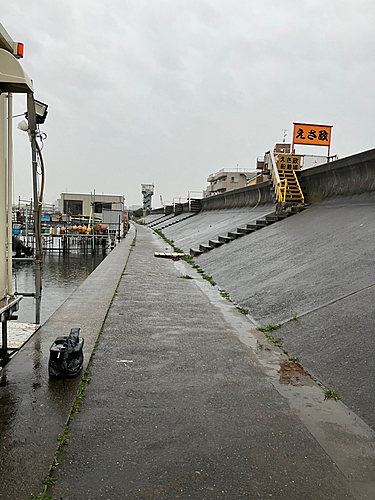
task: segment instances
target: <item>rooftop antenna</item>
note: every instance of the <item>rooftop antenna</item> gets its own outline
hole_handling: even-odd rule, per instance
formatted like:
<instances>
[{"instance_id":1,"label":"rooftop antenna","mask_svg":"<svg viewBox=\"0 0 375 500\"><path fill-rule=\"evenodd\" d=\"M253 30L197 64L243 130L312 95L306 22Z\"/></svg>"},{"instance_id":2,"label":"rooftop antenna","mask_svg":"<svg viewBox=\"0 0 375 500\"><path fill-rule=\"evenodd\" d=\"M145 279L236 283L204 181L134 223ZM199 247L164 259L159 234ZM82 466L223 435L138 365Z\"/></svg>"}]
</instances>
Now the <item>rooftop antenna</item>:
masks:
<instances>
[{"instance_id":1,"label":"rooftop antenna","mask_svg":"<svg viewBox=\"0 0 375 500\"><path fill-rule=\"evenodd\" d=\"M285 143L285 141L287 134L288 130L286 129L282 129L283 135L283 143Z\"/></svg>"}]
</instances>

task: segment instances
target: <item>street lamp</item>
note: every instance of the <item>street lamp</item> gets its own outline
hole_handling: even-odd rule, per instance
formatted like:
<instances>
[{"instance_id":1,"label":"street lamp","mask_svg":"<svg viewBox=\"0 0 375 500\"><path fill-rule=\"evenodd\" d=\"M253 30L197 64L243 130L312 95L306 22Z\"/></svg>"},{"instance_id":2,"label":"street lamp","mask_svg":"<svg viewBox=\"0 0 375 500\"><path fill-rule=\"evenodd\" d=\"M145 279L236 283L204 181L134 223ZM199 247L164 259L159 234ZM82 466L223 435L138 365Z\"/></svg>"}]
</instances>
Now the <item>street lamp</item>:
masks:
<instances>
[{"instance_id":1,"label":"street lamp","mask_svg":"<svg viewBox=\"0 0 375 500\"><path fill-rule=\"evenodd\" d=\"M36 308L35 323L40 324L41 288L42 290L41 281L42 247L40 219L40 205L42 201L42 192L38 198L37 175L37 152L42 162L41 152L36 140L37 130L37 125L44 123L47 115L47 105L39 101L35 100L32 93L27 93L27 111L24 115L28 121L28 128L25 123L19 128L28 132L30 137L32 154L32 167L33 189L34 218L35 256L35 302Z\"/></svg>"},{"instance_id":2,"label":"street lamp","mask_svg":"<svg viewBox=\"0 0 375 500\"><path fill-rule=\"evenodd\" d=\"M48 113L48 105L34 99L35 117L36 124L44 124L45 121ZM26 119L28 119L28 112L26 112L25 115Z\"/></svg>"}]
</instances>

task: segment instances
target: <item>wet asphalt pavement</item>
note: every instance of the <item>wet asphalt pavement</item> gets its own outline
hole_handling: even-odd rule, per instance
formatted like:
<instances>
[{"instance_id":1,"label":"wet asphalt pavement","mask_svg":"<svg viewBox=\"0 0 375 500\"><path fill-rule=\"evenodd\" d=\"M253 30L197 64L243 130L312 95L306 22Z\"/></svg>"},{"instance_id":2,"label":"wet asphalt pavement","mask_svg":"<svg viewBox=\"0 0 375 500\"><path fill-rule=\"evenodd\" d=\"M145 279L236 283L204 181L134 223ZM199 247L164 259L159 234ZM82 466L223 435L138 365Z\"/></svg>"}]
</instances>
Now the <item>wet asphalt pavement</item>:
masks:
<instances>
[{"instance_id":1,"label":"wet asphalt pavement","mask_svg":"<svg viewBox=\"0 0 375 500\"><path fill-rule=\"evenodd\" d=\"M63 451L55 476L57 481L50 494L59 499L142 499L146 500L193 499L325 499L373 498L375 473L370 463L373 439L360 431L351 415L349 425L345 419L347 415L339 403L323 402L323 392L308 379L293 386L280 385L278 373L280 353L258 341L254 343L264 355L271 356L266 368L241 336L250 343L252 324L185 263L153 257L154 251L169 250L168 246L147 228L139 226L135 245L106 320L94 358L82 408L69 425L69 443ZM360 484L361 496L351 487ZM193 280L181 278L186 274L194 276ZM304 424L318 415L314 424ZM340 426L340 418L347 423Z\"/></svg>"}]
</instances>

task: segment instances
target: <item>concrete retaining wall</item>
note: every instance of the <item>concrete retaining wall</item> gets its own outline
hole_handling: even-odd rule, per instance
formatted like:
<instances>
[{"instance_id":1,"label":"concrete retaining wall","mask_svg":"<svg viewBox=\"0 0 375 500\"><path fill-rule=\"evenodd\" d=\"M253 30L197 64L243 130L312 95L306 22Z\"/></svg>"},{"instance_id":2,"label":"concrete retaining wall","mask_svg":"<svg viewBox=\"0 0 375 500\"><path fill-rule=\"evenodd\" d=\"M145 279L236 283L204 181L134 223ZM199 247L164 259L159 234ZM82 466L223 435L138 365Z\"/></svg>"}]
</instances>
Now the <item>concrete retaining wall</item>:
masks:
<instances>
[{"instance_id":1,"label":"concrete retaining wall","mask_svg":"<svg viewBox=\"0 0 375 500\"><path fill-rule=\"evenodd\" d=\"M227 192L219 195L215 195L201 200L203 211L233 208L238 208L248 206L254 206L258 204L271 203L274 201L271 195L271 182L267 181L259 184Z\"/></svg>"},{"instance_id":2,"label":"concrete retaining wall","mask_svg":"<svg viewBox=\"0 0 375 500\"><path fill-rule=\"evenodd\" d=\"M160 207L162 208L152 209L150 213L154 215L155 214L164 214L165 212L165 211L164 207Z\"/></svg>"},{"instance_id":3,"label":"concrete retaining wall","mask_svg":"<svg viewBox=\"0 0 375 500\"><path fill-rule=\"evenodd\" d=\"M367 192L375 191L375 148L333 162L315 167L301 172L300 177L305 195L305 202L310 203L340 196L351 196ZM226 209L260 205L274 202L271 193L271 181L258 184L202 199L202 211ZM166 215L170 214L174 211L178 213L189 211L189 204L185 203L174 206L167 206L163 209ZM150 213L159 213L158 209Z\"/></svg>"},{"instance_id":4,"label":"concrete retaining wall","mask_svg":"<svg viewBox=\"0 0 375 500\"><path fill-rule=\"evenodd\" d=\"M375 148L361 153L357 154L326 164L315 167L302 172L300 177L306 197L306 202L310 203L320 201L328 198L342 196L351 196L367 192L375 191Z\"/></svg>"}]
</instances>

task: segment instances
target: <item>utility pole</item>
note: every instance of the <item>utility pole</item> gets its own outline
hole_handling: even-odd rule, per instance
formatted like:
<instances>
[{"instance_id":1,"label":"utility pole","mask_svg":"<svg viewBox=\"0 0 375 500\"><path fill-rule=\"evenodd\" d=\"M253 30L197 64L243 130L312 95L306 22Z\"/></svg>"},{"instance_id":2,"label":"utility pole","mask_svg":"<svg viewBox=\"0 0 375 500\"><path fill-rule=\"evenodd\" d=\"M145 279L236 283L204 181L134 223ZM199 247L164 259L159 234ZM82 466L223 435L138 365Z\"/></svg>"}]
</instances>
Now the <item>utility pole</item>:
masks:
<instances>
[{"instance_id":1,"label":"utility pole","mask_svg":"<svg viewBox=\"0 0 375 500\"><path fill-rule=\"evenodd\" d=\"M6 235L6 227L7 217L6 219L7 178L6 174L7 168L7 158L6 154L7 150L6 143L6 111L5 104L6 94L1 93L0 96L0 170L0 300L7 296L7 280L6 275L7 271L6 252L6 246L7 242Z\"/></svg>"}]
</instances>

